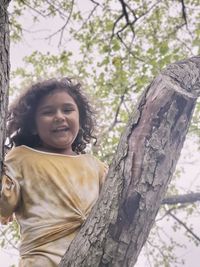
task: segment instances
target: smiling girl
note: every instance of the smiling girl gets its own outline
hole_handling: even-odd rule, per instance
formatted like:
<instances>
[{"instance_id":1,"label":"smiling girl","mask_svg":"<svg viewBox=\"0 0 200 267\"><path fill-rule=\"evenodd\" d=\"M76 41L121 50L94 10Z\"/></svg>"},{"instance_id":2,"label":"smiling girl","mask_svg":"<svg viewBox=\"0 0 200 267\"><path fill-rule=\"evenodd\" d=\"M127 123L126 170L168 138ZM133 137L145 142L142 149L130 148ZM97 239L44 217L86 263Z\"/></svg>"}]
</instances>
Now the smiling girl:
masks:
<instances>
[{"instance_id":1,"label":"smiling girl","mask_svg":"<svg viewBox=\"0 0 200 267\"><path fill-rule=\"evenodd\" d=\"M20 256L21 256L19 267L54 267L58 265L67 248L79 230L98 198L101 186L105 178L106 166L92 155L86 154L84 150L93 137L93 115L92 110L86 98L81 91L79 84L73 85L69 79L58 80L52 79L34 85L24 92L10 108L8 116L8 125L7 134L12 148L5 157L5 170L2 180L2 186L0 204L0 216L2 224L9 222L14 214L20 226L21 235Z\"/></svg>"}]
</instances>

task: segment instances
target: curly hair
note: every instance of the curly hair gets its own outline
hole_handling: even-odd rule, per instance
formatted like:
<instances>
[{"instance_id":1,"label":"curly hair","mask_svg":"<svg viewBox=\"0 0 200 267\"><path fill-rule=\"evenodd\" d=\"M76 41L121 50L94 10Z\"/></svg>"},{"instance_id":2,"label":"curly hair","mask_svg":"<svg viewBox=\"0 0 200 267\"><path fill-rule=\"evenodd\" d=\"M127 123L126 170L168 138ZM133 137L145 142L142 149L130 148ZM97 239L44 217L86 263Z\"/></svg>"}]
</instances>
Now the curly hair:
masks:
<instances>
[{"instance_id":1,"label":"curly hair","mask_svg":"<svg viewBox=\"0 0 200 267\"><path fill-rule=\"evenodd\" d=\"M85 153L84 149L85 149L87 144L91 141L92 138L96 140L96 137L93 136L94 126L94 112L85 95L82 93L80 84L73 84L69 78L64 78L60 80L52 79L41 82L36 83L22 93L15 101L10 107L8 111L7 128L7 137L9 141L9 147L24 145L34 148L40 145L41 142L39 136L34 134L35 124L35 115L38 105L42 98L46 96L56 90L62 91L66 91L74 100L77 105L79 112L79 120L80 128L77 136L72 145L72 150L78 154L81 153Z\"/></svg>"}]
</instances>

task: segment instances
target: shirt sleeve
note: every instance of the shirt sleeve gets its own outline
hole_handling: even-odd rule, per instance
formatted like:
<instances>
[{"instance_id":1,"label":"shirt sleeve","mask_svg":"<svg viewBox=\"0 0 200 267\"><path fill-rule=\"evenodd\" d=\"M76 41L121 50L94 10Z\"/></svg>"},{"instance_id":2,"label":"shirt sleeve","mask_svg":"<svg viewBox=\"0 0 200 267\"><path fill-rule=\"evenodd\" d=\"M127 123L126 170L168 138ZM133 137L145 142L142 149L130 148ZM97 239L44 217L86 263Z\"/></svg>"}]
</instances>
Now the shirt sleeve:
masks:
<instances>
[{"instance_id":1,"label":"shirt sleeve","mask_svg":"<svg viewBox=\"0 0 200 267\"><path fill-rule=\"evenodd\" d=\"M5 169L2 178L2 182L0 196L0 220L1 224L6 224L11 221L13 217L13 213L17 207L20 197L20 187L19 180L18 182L17 178L19 175L18 165L15 160L15 158L12 152L6 156L5 165Z\"/></svg>"},{"instance_id":2,"label":"shirt sleeve","mask_svg":"<svg viewBox=\"0 0 200 267\"><path fill-rule=\"evenodd\" d=\"M18 182L18 181L12 179L6 175L3 175L2 181L2 185L0 203L0 221L2 224L6 224L11 221L12 221L13 216L13 212L14 212L18 204L20 196L20 186Z\"/></svg>"}]
</instances>

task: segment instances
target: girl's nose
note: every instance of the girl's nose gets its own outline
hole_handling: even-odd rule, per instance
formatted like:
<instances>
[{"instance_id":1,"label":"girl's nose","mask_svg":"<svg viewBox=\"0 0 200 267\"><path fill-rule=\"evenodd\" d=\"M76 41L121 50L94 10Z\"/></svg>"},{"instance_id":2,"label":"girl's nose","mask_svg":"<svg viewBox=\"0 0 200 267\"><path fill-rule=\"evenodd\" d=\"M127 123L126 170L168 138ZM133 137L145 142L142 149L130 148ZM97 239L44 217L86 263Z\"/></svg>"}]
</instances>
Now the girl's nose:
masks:
<instances>
[{"instance_id":1,"label":"girl's nose","mask_svg":"<svg viewBox=\"0 0 200 267\"><path fill-rule=\"evenodd\" d=\"M57 111L54 117L54 121L61 121L65 120L65 116L64 115L61 111Z\"/></svg>"}]
</instances>

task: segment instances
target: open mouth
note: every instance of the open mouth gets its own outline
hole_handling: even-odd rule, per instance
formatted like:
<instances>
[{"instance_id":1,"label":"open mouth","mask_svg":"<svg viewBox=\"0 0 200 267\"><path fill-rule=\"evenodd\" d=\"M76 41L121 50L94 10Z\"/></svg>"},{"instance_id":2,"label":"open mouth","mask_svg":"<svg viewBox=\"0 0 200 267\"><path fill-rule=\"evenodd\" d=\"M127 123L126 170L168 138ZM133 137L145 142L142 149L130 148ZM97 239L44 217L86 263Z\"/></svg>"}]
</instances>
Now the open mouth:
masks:
<instances>
[{"instance_id":1,"label":"open mouth","mask_svg":"<svg viewBox=\"0 0 200 267\"><path fill-rule=\"evenodd\" d=\"M60 132L66 132L70 129L67 127L58 127L54 129L53 128L53 132L57 133Z\"/></svg>"}]
</instances>

